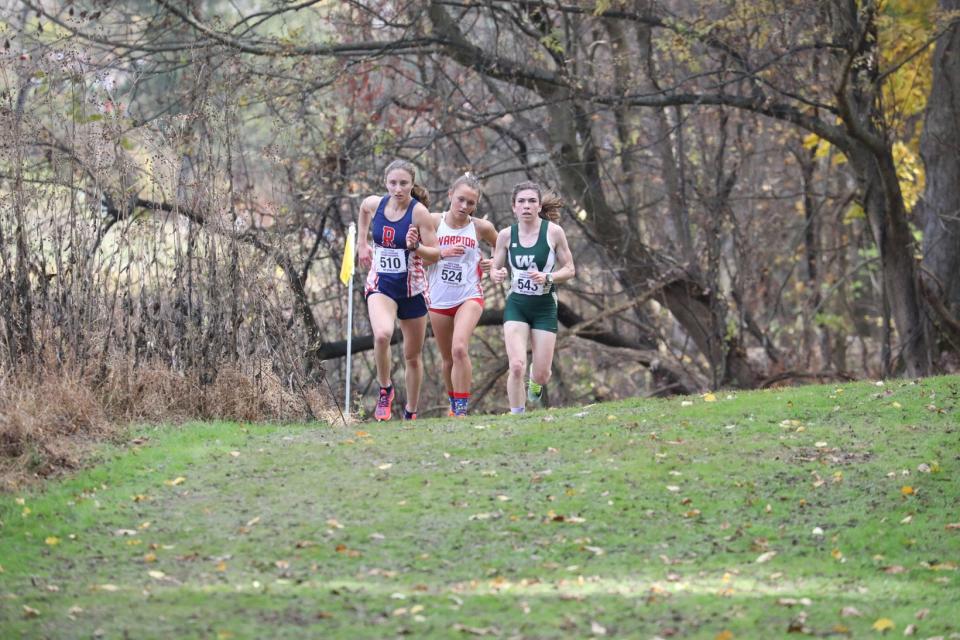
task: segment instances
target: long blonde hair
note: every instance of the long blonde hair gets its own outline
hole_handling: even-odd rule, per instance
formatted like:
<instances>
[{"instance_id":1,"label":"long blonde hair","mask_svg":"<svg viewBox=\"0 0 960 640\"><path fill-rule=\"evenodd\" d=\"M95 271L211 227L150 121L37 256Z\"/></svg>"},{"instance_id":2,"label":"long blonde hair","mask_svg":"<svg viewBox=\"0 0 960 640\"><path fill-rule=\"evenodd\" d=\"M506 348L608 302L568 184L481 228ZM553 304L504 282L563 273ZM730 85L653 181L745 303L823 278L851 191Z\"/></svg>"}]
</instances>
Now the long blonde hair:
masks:
<instances>
[{"instance_id":1,"label":"long blonde hair","mask_svg":"<svg viewBox=\"0 0 960 640\"><path fill-rule=\"evenodd\" d=\"M424 187L416 182L416 168L414 164L406 160L400 159L396 159L386 166L384 173L384 181L391 172L398 169L406 172L410 175L413 182L413 187L410 194L426 207L429 207L429 193Z\"/></svg>"},{"instance_id":2,"label":"long blonde hair","mask_svg":"<svg viewBox=\"0 0 960 640\"><path fill-rule=\"evenodd\" d=\"M515 203L517 194L521 191L526 190L532 190L537 192L541 205L539 216L544 219L558 224L560 217L560 211L564 203L561 197L551 191L544 191L538 183L530 181L526 181L517 184L513 189L511 200L511 204Z\"/></svg>"}]
</instances>

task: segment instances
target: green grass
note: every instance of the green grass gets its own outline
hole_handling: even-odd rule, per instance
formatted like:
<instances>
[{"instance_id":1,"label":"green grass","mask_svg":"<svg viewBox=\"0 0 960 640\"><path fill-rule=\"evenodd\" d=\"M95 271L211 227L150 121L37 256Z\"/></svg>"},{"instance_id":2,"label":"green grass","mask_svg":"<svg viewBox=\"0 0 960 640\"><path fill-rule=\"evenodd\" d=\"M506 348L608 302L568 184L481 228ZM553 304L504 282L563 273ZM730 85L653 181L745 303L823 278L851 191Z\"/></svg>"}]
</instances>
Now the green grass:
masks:
<instances>
[{"instance_id":1,"label":"green grass","mask_svg":"<svg viewBox=\"0 0 960 640\"><path fill-rule=\"evenodd\" d=\"M798 631L821 636L880 637L872 625L887 618L898 637L913 623L922 638L960 634L960 530L946 526L960 521L960 377L920 380L836 385L669 400L638 400L532 414L345 427L212 424L138 429L142 444L105 449L97 466L28 494L0 496L0 637L111 638L516 637L771 638ZM861 615L841 615L850 606Z\"/></svg>"}]
</instances>

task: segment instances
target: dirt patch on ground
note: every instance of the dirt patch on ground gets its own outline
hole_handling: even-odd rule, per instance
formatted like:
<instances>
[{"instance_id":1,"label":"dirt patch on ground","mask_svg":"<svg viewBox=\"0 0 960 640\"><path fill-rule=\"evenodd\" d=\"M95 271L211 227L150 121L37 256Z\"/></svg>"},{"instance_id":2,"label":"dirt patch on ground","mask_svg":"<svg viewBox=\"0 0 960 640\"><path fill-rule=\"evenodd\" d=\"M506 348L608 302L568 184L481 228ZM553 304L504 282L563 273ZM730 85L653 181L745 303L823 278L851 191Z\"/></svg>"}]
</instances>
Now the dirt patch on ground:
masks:
<instances>
[{"instance_id":1,"label":"dirt patch on ground","mask_svg":"<svg viewBox=\"0 0 960 640\"><path fill-rule=\"evenodd\" d=\"M866 462L872 459L872 454L867 451L847 451L837 448L802 447L795 450L791 457L791 461L796 463L819 462L832 465L851 465Z\"/></svg>"}]
</instances>

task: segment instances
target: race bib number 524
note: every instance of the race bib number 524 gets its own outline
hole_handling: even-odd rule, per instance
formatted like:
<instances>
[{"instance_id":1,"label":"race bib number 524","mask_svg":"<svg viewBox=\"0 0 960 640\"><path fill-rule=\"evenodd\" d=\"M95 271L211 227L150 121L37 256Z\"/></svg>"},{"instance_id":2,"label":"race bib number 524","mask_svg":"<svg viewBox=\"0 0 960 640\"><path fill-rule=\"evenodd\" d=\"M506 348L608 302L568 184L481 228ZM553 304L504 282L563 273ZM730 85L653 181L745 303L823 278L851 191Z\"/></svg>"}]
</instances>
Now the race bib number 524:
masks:
<instances>
[{"instance_id":1,"label":"race bib number 524","mask_svg":"<svg viewBox=\"0 0 960 640\"><path fill-rule=\"evenodd\" d=\"M463 265L458 263L447 261L443 261L439 263L441 281L447 284L454 285L459 285L463 283Z\"/></svg>"}]
</instances>

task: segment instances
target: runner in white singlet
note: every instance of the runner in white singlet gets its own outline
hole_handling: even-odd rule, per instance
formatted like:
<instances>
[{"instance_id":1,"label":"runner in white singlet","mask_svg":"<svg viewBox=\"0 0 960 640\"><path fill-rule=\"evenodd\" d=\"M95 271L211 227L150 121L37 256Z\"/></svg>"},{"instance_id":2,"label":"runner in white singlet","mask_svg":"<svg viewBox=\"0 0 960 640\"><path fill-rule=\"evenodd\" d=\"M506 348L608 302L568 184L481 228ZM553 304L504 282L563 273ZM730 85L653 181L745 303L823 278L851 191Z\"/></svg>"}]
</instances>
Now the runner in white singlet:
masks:
<instances>
[{"instance_id":1,"label":"runner in white singlet","mask_svg":"<svg viewBox=\"0 0 960 640\"><path fill-rule=\"evenodd\" d=\"M431 214L435 223L440 250L440 260L428 270L429 292L429 316L443 362L443 372L450 403L449 415L463 416L467 414L472 380L472 365L469 355L469 342L483 309L482 272L489 269L489 260L484 259L480 244L481 239L492 249L497 240L497 230L489 221L473 217L480 197L480 182L473 174L466 173L455 180L448 191L450 202L448 212Z\"/></svg>"}]
</instances>

